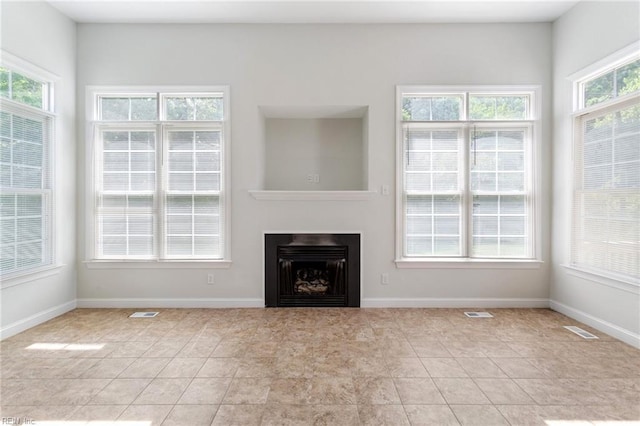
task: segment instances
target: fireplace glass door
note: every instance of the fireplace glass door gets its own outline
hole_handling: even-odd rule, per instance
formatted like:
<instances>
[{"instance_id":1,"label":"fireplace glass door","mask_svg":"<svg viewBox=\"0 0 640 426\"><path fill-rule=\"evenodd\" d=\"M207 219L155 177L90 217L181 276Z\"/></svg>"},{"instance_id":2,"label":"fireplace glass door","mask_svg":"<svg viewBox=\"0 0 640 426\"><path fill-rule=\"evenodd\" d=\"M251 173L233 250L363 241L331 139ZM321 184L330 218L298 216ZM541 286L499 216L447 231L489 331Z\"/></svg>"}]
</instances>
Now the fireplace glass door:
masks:
<instances>
[{"instance_id":1,"label":"fireplace glass door","mask_svg":"<svg viewBox=\"0 0 640 426\"><path fill-rule=\"evenodd\" d=\"M278 259L279 269L278 277L280 301L288 305L297 305L296 301L307 303L313 299L325 305L344 304L347 262L346 264L347 247L330 246L295 246L291 247L279 247L278 252Z\"/></svg>"}]
</instances>

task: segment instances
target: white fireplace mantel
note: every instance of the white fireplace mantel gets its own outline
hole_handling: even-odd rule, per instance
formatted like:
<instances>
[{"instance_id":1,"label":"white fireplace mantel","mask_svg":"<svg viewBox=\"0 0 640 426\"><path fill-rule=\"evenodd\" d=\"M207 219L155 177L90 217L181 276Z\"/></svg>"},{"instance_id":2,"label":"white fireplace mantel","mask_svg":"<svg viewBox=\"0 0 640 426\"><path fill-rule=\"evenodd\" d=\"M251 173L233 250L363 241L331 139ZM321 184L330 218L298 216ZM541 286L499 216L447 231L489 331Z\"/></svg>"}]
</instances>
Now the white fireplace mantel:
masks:
<instances>
[{"instance_id":1,"label":"white fireplace mantel","mask_svg":"<svg viewBox=\"0 0 640 426\"><path fill-rule=\"evenodd\" d=\"M249 192L256 200L271 201L361 201L370 199L378 193L376 191L358 190L335 190L337 191L325 190L320 191L314 190L307 191L303 190L249 190Z\"/></svg>"}]
</instances>

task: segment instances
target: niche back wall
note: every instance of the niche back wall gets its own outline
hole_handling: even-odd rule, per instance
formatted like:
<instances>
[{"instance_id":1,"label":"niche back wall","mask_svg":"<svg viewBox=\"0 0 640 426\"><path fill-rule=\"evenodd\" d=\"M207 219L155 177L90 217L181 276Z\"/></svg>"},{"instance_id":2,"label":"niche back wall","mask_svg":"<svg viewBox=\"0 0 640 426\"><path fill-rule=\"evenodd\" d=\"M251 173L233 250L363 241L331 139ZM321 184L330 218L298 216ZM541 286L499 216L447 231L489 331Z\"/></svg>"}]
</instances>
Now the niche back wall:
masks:
<instances>
[{"instance_id":1,"label":"niche back wall","mask_svg":"<svg viewBox=\"0 0 640 426\"><path fill-rule=\"evenodd\" d=\"M87 85L230 85L231 110L230 152L231 156L231 256L233 263L229 269L89 269L79 264L78 296L80 305L110 306L130 300L164 300L168 304L188 306L193 299L211 305L263 306L263 232L362 232L362 306L375 304L464 303L470 300L503 300L507 303L538 303L549 298L547 262L537 269L395 269L395 86L411 84L455 85L472 84L539 84L542 88L542 204L542 259L548 261L550 147L551 24L325 25L189 25L79 24L78 29L78 135L85 135L85 89ZM258 107L262 105L359 105L368 107L366 163L367 182L362 186L379 193L364 201L263 201L254 199L247 191L264 188L265 165L264 121ZM85 235L85 169L78 172L79 195L78 234ZM86 140L78 141L78 158L86 159ZM381 285L380 273L389 273L389 285ZM207 273L215 273L215 285L207 285ZM391 187L391 195L380 194L382 184ZM80 241L79 258L83 260L85 241Z\"/></svg>"}]
</instances>

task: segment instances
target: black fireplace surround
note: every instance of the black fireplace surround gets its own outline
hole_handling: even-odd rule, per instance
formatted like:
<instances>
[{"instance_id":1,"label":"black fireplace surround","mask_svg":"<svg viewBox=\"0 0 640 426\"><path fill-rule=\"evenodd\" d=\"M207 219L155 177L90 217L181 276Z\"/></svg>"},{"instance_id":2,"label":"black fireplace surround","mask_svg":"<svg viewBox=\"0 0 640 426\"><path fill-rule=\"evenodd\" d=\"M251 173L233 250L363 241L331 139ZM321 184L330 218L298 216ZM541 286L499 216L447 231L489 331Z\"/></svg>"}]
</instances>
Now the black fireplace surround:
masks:
<instances>
[{"instance_id":1,"label":"black fireplace surround","mask_svg":"<svg viewBox=\"0 0 640 426\"><path fill-rule=\"evenodd\" d=\"M265 306L270 307L360 307L360 234L265 234Z\"/></svg>"}]
</instances>

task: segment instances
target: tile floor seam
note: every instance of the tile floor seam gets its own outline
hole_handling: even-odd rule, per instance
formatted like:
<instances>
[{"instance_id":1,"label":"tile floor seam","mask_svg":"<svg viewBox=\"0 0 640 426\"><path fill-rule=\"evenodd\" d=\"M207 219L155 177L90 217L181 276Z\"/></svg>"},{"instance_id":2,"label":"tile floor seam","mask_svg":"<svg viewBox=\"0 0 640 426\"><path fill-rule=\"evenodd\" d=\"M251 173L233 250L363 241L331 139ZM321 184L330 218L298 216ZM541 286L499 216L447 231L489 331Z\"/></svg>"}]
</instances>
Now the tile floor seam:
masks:
<instances>
[{"instance_id":1,"label":"tile floor seam","mask_svg":"<svg viewBox=\"0 0 640 426\"><path fill-rule=\"evenodd\" d=\"M220 401L220 405L222 405L223 404L236 376L237 372L237 370L236 370L233 375L230 379L229 383ZM267 391L267 396L265 400L265 405L268 401L268 397L271 389L270 387L268 393ZM227 404L230 405L238 405L236 404Z\"/></svg>"}]
</instances>

